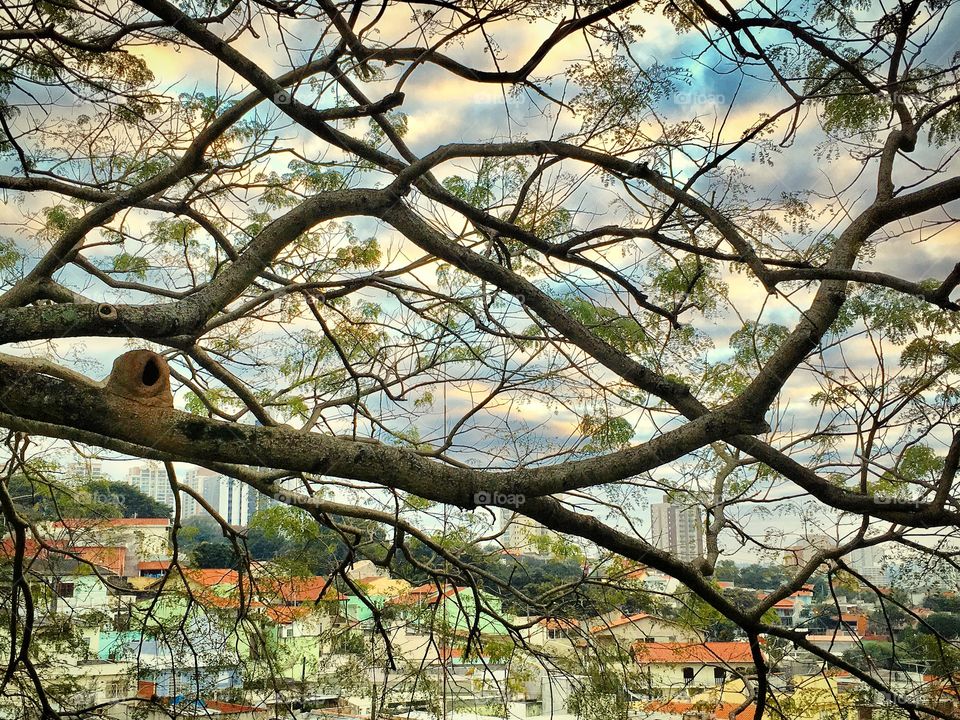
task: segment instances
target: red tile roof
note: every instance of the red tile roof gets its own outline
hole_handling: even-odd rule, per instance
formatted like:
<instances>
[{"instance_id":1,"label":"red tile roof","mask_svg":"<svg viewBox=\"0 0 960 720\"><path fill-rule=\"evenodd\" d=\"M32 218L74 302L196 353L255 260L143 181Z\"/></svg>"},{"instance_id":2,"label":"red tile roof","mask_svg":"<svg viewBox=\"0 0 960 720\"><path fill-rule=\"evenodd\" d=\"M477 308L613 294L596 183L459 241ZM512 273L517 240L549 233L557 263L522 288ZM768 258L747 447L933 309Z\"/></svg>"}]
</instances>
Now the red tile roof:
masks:
<instances>
[{"instance_id":1,"label":"red tile roof","mask_svg":"<svg viewBox=\"0 0 960 720\"><path fill-rule=\"evenodd\" d=\"M74 557L82 561L99 566L119 576L125 576L125 558L126 548L118 546L75 546L60 540L45 539L42 544L35 539L27 537L24 546L24 552L27 559L69 558ZM15 547L15 540L11 537L5 537L0 542L0 556L8 559L14 557Z\"/></svg>"},{"instance_id":2,"label":"red tile roof","mask_svg":"<svg viewBox=\"0 0 960 720\"><path fill-rule=\"evenodd\" d=\"M633 645L633 653L637 662L642 664L651 663L702 663L706 664L727 663L754 663L749 642L734 641L732 642L706 642L697 644L687 643L655 643L640 642Z\"/></svg>"},{"instance_id":3,"label":"red tile roof","mask_svg":"<svg viewBox=\"0 0 960 720\"><path fill-rule=\"evenodd\" d=\"M49 551L40 544L35 538L27 537L24 544L24 553L26 558L44 558L49 556ZM16 542L14 538L10 536L6 536L0 542L0 555L6 558L13 558L16 548ZM64 542L52 540L47 540L46 543L53 548L59 548L64 546Z\"/></svg>"},{"instance_id":4,"label":"red tile roof","mask_svg":"<svg viewBox=\"0 0 960 720\"><path fill-rule=\"evenodd\" d=\"M574 630L579 629L579 622L575 620L563 618L545 618L538 622L547 629Z\"/></svg>"}]
</instances>

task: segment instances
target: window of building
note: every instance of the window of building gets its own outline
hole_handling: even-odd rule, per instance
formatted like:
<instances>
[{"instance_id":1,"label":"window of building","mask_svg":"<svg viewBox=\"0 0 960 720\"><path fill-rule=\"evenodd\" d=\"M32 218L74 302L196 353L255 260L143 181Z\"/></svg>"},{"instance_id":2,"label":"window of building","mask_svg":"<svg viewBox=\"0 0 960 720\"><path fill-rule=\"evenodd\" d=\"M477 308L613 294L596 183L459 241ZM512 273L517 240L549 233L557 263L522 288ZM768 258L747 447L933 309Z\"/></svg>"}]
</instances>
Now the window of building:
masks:
<instances>
[{"instance_id":1,"label":"window of building","mask_svg":"<svg viewBox=\"0 0 960 720\"><path fill-rule=\"evenodd\" d=\"M684 667L682 671L683 673L684 683L689 683L693 681L695 675L693 667Z\"/></svg>"},{"instance_id":2,"label":"window of building","mask_svg":"<svg viewBox=\"0 0 960 720\"><path fill-rule=\"evenodd\" d=\"M56 595L61 598L68 599L74 597L74 593L75 587L74 583L61 582L57 582L55 588Z\"/></svg>"},{"instance_id":3,"label":"window of building","mask_svg":"<svg viewBox=\"0 0 960 720\"><path fill-rule=\"evenodd\" d=\"M725 681L726 677L726 669L719 667L714 667L714 678L715 684L721 684Z\"/></svg>"},{"instance_id":4,"label":"window of building","mask_svg":"<svg viewBox=\"0 0 960 720\"><path fill-rule=\"evenodd\" d=\"M118 698L124 696L127 690L127 683L123 681L111 681L106 684L105 693L108 699Z\"/></svg>"}]
</instances>

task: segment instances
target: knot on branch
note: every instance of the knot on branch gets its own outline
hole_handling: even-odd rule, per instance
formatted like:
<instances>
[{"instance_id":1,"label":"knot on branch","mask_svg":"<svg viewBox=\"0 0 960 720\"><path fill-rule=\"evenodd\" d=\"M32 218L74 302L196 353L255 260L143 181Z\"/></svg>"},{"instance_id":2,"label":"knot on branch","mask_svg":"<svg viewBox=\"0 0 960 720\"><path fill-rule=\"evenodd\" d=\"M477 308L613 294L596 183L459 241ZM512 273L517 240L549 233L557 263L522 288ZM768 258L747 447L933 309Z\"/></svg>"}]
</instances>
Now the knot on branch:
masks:
<instances>
[{"instance_id":1,"label":"knot on branch","mask_svg":"<svg viewBox=\"0 0 960 720\"><path fill-rule=\"evenodd\" d=\"M106 391L143 405L173 408L173 399L170 384L170 371L166 360L157 353L147 350L134 350L123 354L114 361L112 370L106 381Z\"/></svg>"},{"instance_id":2,"label":"knot on branch","mask_svg":"<svg viewBox=\"0 0 960 720\"><path fill-rule=\"evenodd\" d=\"M100 319L106 322L111 323L115 322L118 318L118 313L115 306L108 304L99 304L97 308L97 314Z\"/></svg>"}]
</instances>

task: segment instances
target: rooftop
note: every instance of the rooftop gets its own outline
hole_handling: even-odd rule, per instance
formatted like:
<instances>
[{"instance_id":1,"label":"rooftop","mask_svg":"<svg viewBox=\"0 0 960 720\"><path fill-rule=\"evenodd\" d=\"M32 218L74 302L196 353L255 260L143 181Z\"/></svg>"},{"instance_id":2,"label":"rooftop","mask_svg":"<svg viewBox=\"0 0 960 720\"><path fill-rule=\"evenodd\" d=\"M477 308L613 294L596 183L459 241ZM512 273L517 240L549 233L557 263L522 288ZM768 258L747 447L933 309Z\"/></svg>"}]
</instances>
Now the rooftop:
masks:
<instances>
[{"instance_id":1,"label":"rooftop","mask_svg":"<svg viewBox=\"0 0 960 720\"><path fill-rule=\"evenodd\" d=\"M640 642L633 645L633 654L638 663L704 663L708 664L723 663L753 663L753 657L749 643L741 641L726 642L682 643L655 643Z\"/></svg>"},{"instance_id":2,"label":"rooftop","mask_svg":"<svg viewBox=\"0 0 960 720\"><path fill-rule=\"evenodd\" d=\"M74 529L72 528L106 527L170 527L171 521L167 518L111 518L103 519L74 518L70 519L64 519L54 523L54 527Z\"/></svg>"},{"instance_id":3,"label":"rooftop","mask_svg":"<svg viewBox=\"0 0 960 720\"><path fill-rule=\"evenodd\" d=\"M659 620L661 619L646 613L638 613L630 616L622 616L605 624L591 627L590 632L595 633L605 632L611 629L628 625L634 624L642 620L647 619Z\"/></svg>"}]
</instances>

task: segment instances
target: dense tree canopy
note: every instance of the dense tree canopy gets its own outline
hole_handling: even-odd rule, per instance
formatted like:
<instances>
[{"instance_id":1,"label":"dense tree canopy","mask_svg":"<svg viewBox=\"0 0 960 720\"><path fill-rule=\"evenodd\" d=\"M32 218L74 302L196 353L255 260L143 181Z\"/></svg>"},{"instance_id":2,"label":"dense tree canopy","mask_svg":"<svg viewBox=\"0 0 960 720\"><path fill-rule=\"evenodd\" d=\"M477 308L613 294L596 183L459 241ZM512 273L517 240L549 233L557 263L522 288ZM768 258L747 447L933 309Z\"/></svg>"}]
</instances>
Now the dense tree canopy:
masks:
<instances>
[{"instance_id":1,"label":"dense tree canopy","mask_svg":"<svg viewBox=\"0 0 960 720\"><path fill-rule=\"evenodd\" d=\"M48 474L13 475L7 482L7 490L18 513L29 519L54 521L63 518L87 517L92 518L166 518L172 514L169 507L126 483L103 480L89 480L71 484L64 482L52 482Z\"/></svg>"},{"instance_id":2,"label":"dense tree canopy","mask_svg":"<svg viewBox=\"0 0 960 720\"><path fill-rule=\"evenodd\" d=\"M9 429L7 477L32 471L53 438L128 456L204 465L305 511L323 530L303 552L327 553L337 576L362 557L394 568L402 563L470 587L495 587L533 615L551 617L640 563L679 580L715 622L750 639L757 667L757 717L763 715L767 689L761 641L792 643L883 691L867 664L824 649L776 621L771 608L808 582L863 582L851 554L880 546L923 559L935 573L952 564L960 507L955 485L960 451L958 376L957 150L960 133L956 7L942 0L717 3L709 0L423 3L138 0L121 3L55 1L9 5L0 30L0 149L5 237L0 238L0 425ZM552 550L582 571L552 588L528 566L529 583L470 559L497 546L501 507L564 535ZM692 562L652 545L645 504L661 495L700 511L705 551ZM729 556L773 561L816 534L783 577L756 576L760 596L723 593L713 572ZM21 545L31 531L3 484L0 495L7 528ZM96 379L130 346L158 353L127 356L105 385ZM11 602L23 602L15 565ZM11 652L11 673L30 656Z\"/></svg>"}]
</instances>

